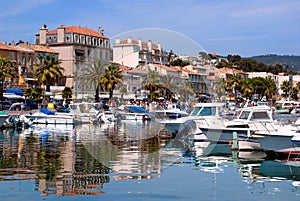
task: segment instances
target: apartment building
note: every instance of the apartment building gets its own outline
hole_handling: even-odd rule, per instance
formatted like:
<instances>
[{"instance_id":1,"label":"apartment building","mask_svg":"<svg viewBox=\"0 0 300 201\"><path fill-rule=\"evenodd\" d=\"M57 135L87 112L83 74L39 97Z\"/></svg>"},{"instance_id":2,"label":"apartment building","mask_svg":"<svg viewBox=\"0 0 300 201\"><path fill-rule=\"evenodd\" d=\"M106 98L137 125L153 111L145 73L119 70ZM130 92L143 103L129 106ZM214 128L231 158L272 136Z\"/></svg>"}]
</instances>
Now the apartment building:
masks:
<instances>
[{"instance_id":1,"label":"apartment building","mask_svg":"<svg viewBox=\"0 0 300 201\"><path fill-rule=\"evenodd\" d=\"M115 39L115 42L113 46L113 61L122 65L133 67L136 67L140 65L143 65L151 63L161 64L165 65L169 63L168 58L168 53L163 49L161 44L159 42L155 44L150 39L146 42L142 41L141 39L137 40L134 40L130 37L125 40L122 40L122 41L118 38Z\"/></svg>"},{"instance_id":2,"label":"apartment building","mask_svg":"<svg viewBox=\"0 0 300 201\"><path fill-rule=\"evenodd\" d=\"M77 79L80 74L97 60L103 60L110 61L111 57L110 52L111 52L110 45L110 39L103 34L103 30L100 26L97 31L88 28L77 26L67 26L61 25L56 29L48 31L48 25L44 25L39 31L36 35L36 44L40 45L44 45L50 48L59 53L59 58L62 62L61 66L65 69L65 86L73 88L75 95L80 92L89 90L94 91L94 86L86 86Z\"/></svg>"},{"instance_id":3,"label":"apartment building","mask_svg":"<svg viewBox=\"0 0 300 201\"><path fill-rule=\"evenodd\" d=\"M10 43L10 47L11 47L17 50L17 63L19 75L30 85L34 85L36 80L35 81L34 76L33 72L34 70L34 65L40 63L39 58L38 60L39 55L43 55L50 54L58 59L59 53L50 48L46 46L41 45L29 44L28 42L20 41L15 44L14 41ZM56 83L59 84L63 84L61 83Z\"/></svg>"}]
</instances>

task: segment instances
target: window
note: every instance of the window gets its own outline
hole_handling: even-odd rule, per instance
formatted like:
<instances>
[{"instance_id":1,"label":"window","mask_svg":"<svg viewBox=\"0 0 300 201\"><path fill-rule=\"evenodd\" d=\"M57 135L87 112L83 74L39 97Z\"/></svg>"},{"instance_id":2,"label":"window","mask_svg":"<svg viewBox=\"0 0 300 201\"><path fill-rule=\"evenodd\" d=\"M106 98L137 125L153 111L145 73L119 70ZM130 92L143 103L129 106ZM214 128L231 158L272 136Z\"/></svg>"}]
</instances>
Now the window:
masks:
<instances>
[{"instance_id":1,"label":"window","mask_svg":"<svg viewBox=\"0 0 300 201\"><path fill-rule=\"evenodd\" d=\"M94 46L98 46L98 42L97 38L93 38L93 44Z\"/></svg>"},{"instance_id":2,"label":"window","mask_svg":"<svg viewBox=\"0 0 300 201\"><path fill-rule=\"evenodd\" d=\"M24 65L25 67L26 63L26 56L24 54L22 57L22 65Z\"/></svg>"},{"instance_id":3,"label":"window","mask_svg":"<svg viewBox=\"0 0 300 201\"><path fill-rule=\"evenodd\" d=\"M81 35L80 39L80 43L83 44L85 44L85 36L83 35Z\"/></svg>"},{"instance_id":4,"label":"window","mask_svg":"<svg viewBox=\"0 0 300 201\"><path fill-rule=\"evenodd\" d=\"M70 36L66 36L66 42L71 42L71 40Z\"/></svg>"},{"instance_id":5,"label":"window","mask_svg":"<svg viewBox=\"0 0 300 201\"><path fill-rule=\"evenodd\" d=\"M30 67L33 63L32 60L32 56L29 56L29 62L28 60Z\"/></svg>"},{"instance_id":6,"label":"window","mask_svg":"<svg viewBox=\"0 0 300 201\"><path fill-rule=\"evenodd\" d=\"M87 39L88 39L87 43L89 44L87 45L91 45L92 43L90 35Z\"/></svg>"},{"instance_id":7,"label":"window","mask_svg":"<svg viewBox=\"0 0 300 201\"><path fill-rule=\"evenodd\" d=\"M10 60L14 60L14 52L11 51L10 54Z\"/></svg>"},{"instance_id":8,"label":"window","mask_svg":"<svg viewBox=\"0 0 300 201\"><path fill-rule=\"evenodd\" d=\"M75 33L74 38L75 43L79 43L79 37L77 33L76 35Z\"/></svg>"}]
</instances>

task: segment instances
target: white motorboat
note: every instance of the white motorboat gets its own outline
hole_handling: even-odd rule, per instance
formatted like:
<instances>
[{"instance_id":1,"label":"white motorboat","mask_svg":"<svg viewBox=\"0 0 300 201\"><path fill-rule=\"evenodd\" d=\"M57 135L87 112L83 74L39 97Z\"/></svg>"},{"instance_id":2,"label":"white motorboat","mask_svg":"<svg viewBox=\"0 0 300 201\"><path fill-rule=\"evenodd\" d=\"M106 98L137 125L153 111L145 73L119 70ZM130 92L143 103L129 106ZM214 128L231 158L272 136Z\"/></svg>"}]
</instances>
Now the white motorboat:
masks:
<instances>
[{"instance_id":1,"label":"white motorboat","mask_svg":"<svg viewBox=\"0 0 300 201\"><path fill-rule=\"evenodd\" d=\"M103 123L107 123L116 122L118 120L117 117L116 117L114 112L110 111L99 111L96 116L102 124Z\"/></svg>"},{"instance_id":2,"label":"white motorboat","mask_svg":"<svg viewBox=\"0 0 300 201\"><path fill-rule=\"evenodd\" d=\"M228 143L232 142L233 138L233 134L236 133L239 140L239 149L261 149L257 141L251 139L251 133L261 130L264 131L272 131L276 130L276 126L274 121L272 117L272 111L270 107L266 106L255 106L251 107L243 108L235 119L231 120L227 120L220 118L218 113L216 112L197 120L196 121L198 126L206 136L210 140L216 142Z\"/></svg>"},{"instance_id":3,"label":"white motorboat","mask_svg":"<svg viewBox=\"0 0 300 201\"><path fill-rule=\"evenodd\" d=\"M208 117L213 116L211 117L215 117L215 115L225 107L225 103L217 103L213 102L215 103L197 103L194 107L193 111L187 116L176 119L169 119L161 121L161 125L162 123L166 129L172 134L174 134L178 133L180 126L186 122L190 120L204 119L203 118L204 116Z\"/></svg>"},{"instance_id":4,"label":"white motorboat","mask_svg":"<svg viewBox=\"0 0 300 201\"><path fill-rule=\"evenodd\" d=\"M25 117L31 120L33 124L75 124L75 120L74 116L70 115L58 114L53 111L49 110L45 108L41 108L40 110L36 112L31 114L31 113L25 115Z\"/></svg>"},{"instance_id":5,"label":"white motorboat","mask_svg":"<svg viewBox=\"0 0 300 201\"><path fill-rule=\"evenodd\" d=\"M276 130L274 131L266 131L268 130L260 131L256 131L250 136L253 138L257 140L260 144L262 148L265 152L274 152L289 155L297 155L297 157L300 153L300 148L299 144L300 136L300 120L298 119L294 124L290 125L288 125L278 126Z\"/></svg>"},{"instance_id":6,"label":"white motorboat","mask_svg":"<svg viewBox=\"0 0 300 201\"><path fill-rule=\"evenodd\" d=\"M169 105L165 108L167 109L161 108L156 108L155 112L155 116L162 119L162 118L173 119L180 118L186 116L188 116L188 113L185 111L181 110L178 106L178 104L167 104Z\"/></svg>"},{"instance_id":7,"label":"white motorboat","mask_svg":"<svg viewBox=\"0 0 300 201\"><path fill-rule=\"evenodd\" d=\"M77 123L83 123L81 124L88 123L92 123L97 122L99 121L96 115L99 111L98 110L98 103L86 102L82 102L78 103L73 103L69 104L69 107L70 113L68 114L74 116L76 124Z\"/></svg>"},{"instance_id":8,"label":"white motorboat","mask_svg":"<svg viewBox=\"0 0 300 201\"><path fill-rule=\"evenodd\" d=\"M118 119L123 120L129 120L142 121L151 120L152 118L148 110L147 110L140 106L134 105L121 105L123 106L119 106L115 112L115 115Z\"/></svg>"}]
</instances>

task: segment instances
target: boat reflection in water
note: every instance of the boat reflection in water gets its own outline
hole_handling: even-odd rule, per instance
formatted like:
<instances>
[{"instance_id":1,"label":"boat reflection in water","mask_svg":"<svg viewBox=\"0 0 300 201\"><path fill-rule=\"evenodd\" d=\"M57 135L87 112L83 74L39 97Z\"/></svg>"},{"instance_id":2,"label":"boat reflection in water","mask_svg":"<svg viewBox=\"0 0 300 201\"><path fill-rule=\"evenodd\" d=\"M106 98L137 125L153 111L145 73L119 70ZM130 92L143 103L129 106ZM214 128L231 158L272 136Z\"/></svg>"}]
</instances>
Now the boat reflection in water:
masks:
<instances>
[{"instance_id":1,"label":"boat reflection in water","mask_svg":"<svg viewBox=\"0 0 300 201\"><path fill-rule=\"evenodd\" d=\"M213 181L216 181L216 173L226 173L225 170L229 163L237 167L239 173L251 187L250 188L254 190L258 189L260 191L271 193L277 193L275 192L268 192L268 190L272 191L272 190L280 192L282 189L277 185L276 187L276 182L281 181L290 182L295 189L300 189L300 158L275 158L278 156L276 155L271 156L261 151L248 151L250 152L232 150L228 144L217 144L204 141L202 144L198 142L194 148L194 157L193 164L201 171L213 173ZM267 189L265 185L274 185L275 187Z\"/></svg>"},{"instance_id":2,"label":"boat reflection in water","mask_svg":"<svg viewBox=\"0 0 300 201\"><path fill-rule=\"evenodd\" d=\"M35 129L29 130L27 129L18 133L13 133L7 132L2 134L1 147L0 151L2 162L2 169L0 176L0 181L18 181L31 180L35 181L35 190L39 191L41 196L47 196L52 193L58 196L92 195L97 194L102 194L102 185L109 182L109 177L105 175L110 171L107 168L89 155L81 144L75 143L74 136L74 130L68 130L65 128L59 128L35 127Z\"/></svg>"},{"instance_id":3,"label":"boat reflection in water","mask_svg":"<svg viewBox=\"0 0 300 201\"><path fill-rule=\"evenodd\" d=\"M86 150L97 160L110 169L114 179L118 180L123 179L148 179L159 176L164 168L174 163L183 156L185 147L184 144L189 145L188 141L184 141L186 130L181 130L177 136L170 135L169 132L164 129L162 125L153 121L151 123L147 121L143 123L139 121L133 121L124 123L100 125L101 133L94 133L89 130L99 130L92 127L96 125L83 125L77 129L78 136L78 140L81 141ZM89 136L85 134L89 132Z\"/></svg>"},{"instance_id":4,"label":"boat reflection in water","mask_svg":"<svg viewBox=\"0 0 300 201\"><path fill-rule=\"evenodd\" d=\"M39 196L66 196L89 195L109 194L117 200L121 200L125 196L118 191L125 191L120 187L138 183L127 180L144 180L149 182L141 182L139 185L144 187L148 193L152 181L157 182L161 190L152 190L159 194L164 191L166 182L188 172L187 176L197 174L194 169L215 175L236 174L253 186L266 181L271 182L275 180L290 181L295 186L299 185L299 165L297 160L286 160L270 159L262 153L251 152L241 153L232 150L228 144L213 144L208 142L195 146L192 141L194 134L200 133L193 122L187 122L179 130L178 134L173 136L164 129L162 125L154 121L139 122L135 121L126 121L107 124L82 124L74 127L34 127L20 131L6 130L0 133L0 155L1 161L0 184L9 186L6 199L13 195L17 201L22 199L26 193L33 200L41 200L32 191L39 192ZM199 179L177 182L177 184L195 186L199 185ZM27 187L28 182L35 183L32 190ZM180 191L180 196L190 196L190 190L183 195ZM170 188L175 189L176 185L168 183ZM204 199L210 200L209 194ZM237 190L236 185L231 191ZM160 177L163 173L167 177ZM22 188L15 186L22 184ZM25 185L27 190L22 190ZM156 179L149 181L152 177ZM13 181L18 181L16 185ZM119 181L118 186L115 181ZM230 169L235 171L226 171ZM117 188L112 187L115 184Z\"/></svg>"}]
</instances>

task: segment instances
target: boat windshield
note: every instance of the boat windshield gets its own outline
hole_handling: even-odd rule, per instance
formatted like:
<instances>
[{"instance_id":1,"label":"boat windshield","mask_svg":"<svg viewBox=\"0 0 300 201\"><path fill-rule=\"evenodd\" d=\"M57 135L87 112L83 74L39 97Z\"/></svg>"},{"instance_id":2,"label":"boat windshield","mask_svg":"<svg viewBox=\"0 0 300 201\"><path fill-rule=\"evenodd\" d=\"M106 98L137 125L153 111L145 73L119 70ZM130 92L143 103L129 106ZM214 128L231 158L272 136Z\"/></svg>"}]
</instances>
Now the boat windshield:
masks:
<instances>
[{"instance_id":1,"label":"boat windshield","mask_svg":"<svg viewBox=\"0 0 300 201\"><path fill-rule=\"evenodd\" d=\"M260 119L270 120L270 118L267 112L253 112L251 119L252 120L262 120Z\"/></svg>"},{"instance_id":2,"label":"boat windshield","mask_svg":"<svg viewBox=\"0 0 300 201\"><path fill-rule=\"evenodd\" d=\"M194 108L195 109L191 112L190 116L197 116L197 115L199 112L201 108L199 107L198 107Z\"/></svg>"},{"instance_id":3,"label":"boat windshield","mask_svg":"<svg viewBox=\"0 0 300 201\"><path fill-rule=\"evenodd\" d=\"M216 107L204 107L200 112L200 116L215 116L216 114Z\"/></svg>"},{"instance_id":4,"label":"boat windshield","mask_svg":"<svg viewBox=\"0 0 300 201\"><path fill-rule=\"evenodd\" d=\"M242 111L242 112L239 117L239 119L246 119L244 120L248 119L249 114L250 116L250 111Z\"/></svg>"},{"instance_id":5,"label":"boat windshield","mask_svg":"<svg viewBox=\"0 0 300 201\"><path fill-rule=\"evenodd\" d=\"M197 109L196 107L190 115L191 116L215 116L216 114L217 108L215 107L198 107Z\"/></svg>"}]
</instances>

